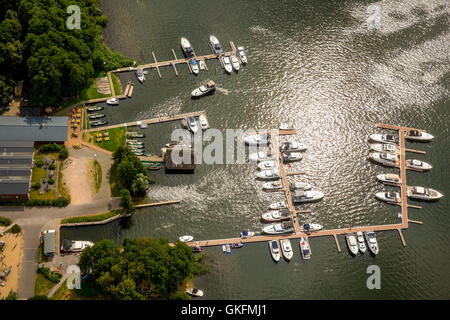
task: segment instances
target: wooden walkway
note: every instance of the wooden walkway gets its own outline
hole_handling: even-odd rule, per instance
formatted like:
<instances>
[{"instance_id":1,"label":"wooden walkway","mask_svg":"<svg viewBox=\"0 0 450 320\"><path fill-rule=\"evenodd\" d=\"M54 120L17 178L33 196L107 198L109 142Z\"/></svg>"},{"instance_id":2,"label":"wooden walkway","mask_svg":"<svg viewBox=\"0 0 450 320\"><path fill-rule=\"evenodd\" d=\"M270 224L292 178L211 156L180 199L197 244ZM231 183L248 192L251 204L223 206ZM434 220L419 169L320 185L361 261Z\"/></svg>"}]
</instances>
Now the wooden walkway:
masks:
<instances>
[{"instance_id":1,"label":"wooden walkway","mask_svg":"<svg viewBox=\"0 0 450 320\"><path fill-rule=\"evenodd\" d=\"M421 152L418 150L414 150L405 148L405 132L414 128L389 125L379 123L378 127L386 129L399 131L400 156L400 161L401 193L401 201L400 205L402 210L402 222L397 224L362 226L323 230L307 233L304 232L300 227L297 219L295 219L297 213L305 213L309 211L305 210L296 210L292 201L292 197L287 179L287 175L282 162L276 138L278 136L275 132L271 132L273 144L276 154L277 159L279 162L280 172L282 177L283 187L292 216L295 228L295 232L290 234L278 235L267 235L255 236L249 239L233 238L220 239L210 240L194 241L187 243L190 246L196 246L197 245L205 247L212 246L217 246L234 243L252 243L283 239L298 239L304 236L307 240L312 237L333 236L338 252L342 252L338 240L338 235L343 235L351 233L370 231L380 231L397 230L397 231L404 247L406 243L402 233L402 229L407 229L409 222L418 224L422 224L422 222L408 219L408 207L420 208L420 207L407 204L406 186L407 188L406 179L405 152ZM424 130L418 130L424 132Z\"/></svg>"}]
</instances>

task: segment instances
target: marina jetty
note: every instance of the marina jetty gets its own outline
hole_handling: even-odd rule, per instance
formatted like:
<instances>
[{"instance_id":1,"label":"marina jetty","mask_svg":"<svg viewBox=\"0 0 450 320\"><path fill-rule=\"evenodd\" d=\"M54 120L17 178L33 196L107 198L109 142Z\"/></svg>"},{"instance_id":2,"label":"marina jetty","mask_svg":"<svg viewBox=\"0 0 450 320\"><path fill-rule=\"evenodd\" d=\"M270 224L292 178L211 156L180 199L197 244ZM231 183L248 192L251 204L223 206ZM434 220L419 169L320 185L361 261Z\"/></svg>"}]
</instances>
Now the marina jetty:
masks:
<instances>
[{"instance_id":1,"label":"marina jetty","mask_svg":"<svg viewBox=\"0 0 450 320\"><path fill-rule=\"evenodd\" d=\"M288 239L300 239L302 236L309 244L309 238L329 236L334 238L338 252L341 252L338 236L352 233L370 231L397 231L404 247L406 243L401 231L408 228L409 223L422 224L421 221L411 220L408 215L408 208L421 208L418 206L411 205L407 203L406 161L405 156L405 152L411 152L424 154L424 152L419 150L409 149L405 147L405 136L407 131L414 130L425 132L424 130L411 128L407 127L390 125L380 123L376 125L379 128L397 131L399 134L399 164L397 168L400 170L401 186L401 202L395 204L401 207L401 222L397 224L362 226L350 226L347 228L341 228L307 232L301 229L296 214L302 212L307 212L307 210L296 210L292 198L287 176L292 175L301 174L304 172L294 172L292 173L286 172L280 153L277 139L279 135L286 134L295 134L295 131L273 131L267 133L270 133L277 159L279 163L280 173L283 186L282 190L285 194L292 221L294 225L295 231L289 234L275 235L268 235L254 236L250 238L242 238L238 237L232 238L193 241L186 243L190 246L197 247L221 246L234 243L252 243L275 240Z\"/></svg>"}]
</instances>

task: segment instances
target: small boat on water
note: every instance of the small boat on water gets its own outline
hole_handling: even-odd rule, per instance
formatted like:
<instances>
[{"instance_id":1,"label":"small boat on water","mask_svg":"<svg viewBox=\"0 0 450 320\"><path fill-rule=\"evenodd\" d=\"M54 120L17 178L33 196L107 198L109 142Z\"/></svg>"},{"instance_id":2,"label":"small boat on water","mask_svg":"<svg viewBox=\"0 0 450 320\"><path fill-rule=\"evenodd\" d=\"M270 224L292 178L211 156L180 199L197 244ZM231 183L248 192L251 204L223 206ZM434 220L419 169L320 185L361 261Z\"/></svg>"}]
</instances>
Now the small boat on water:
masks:
<instances>
[{"instance_id":1,"label":"small boat on water","mask_svg":"<svg viewBox=\"0 0 450 320\"><path fill-rule=\"evenodd\" d=\"M248 135L243 138L244 142L249 145L267 145L271 143L271 135L267 133L264 133L260 134L256 134Z\"/></svg>"},{"instance_id":2,"label":"small boat on water","mask_svg":"<svg viewBox=\"0 0 450 320\"><path fill-rule=\"evenodd\" d=\"M292 152L286 151L281 154L281 157L284 163L288 162L299 161L303 158L303 155L299 152Z\"/></svg>"},{"instance_id":3,"label":"small boat on water","mask_svg":"<svg viewBox=\"0 0 450 320\"><path fill-rule=\"evenodd\" d=\"M252 237L256 234L253 232L252 232L245 230L246 231L242 231L240 234L240 238L245 239L247 239Z\"/></svg>"},{"instance_id":4,"label":"small boat on water","mask_svg":"<svg viewBox=\"0 0 450 320\"><path fill-rule=\"evenodd\" d=\"M186 294L187 293L192 296L195 297L202 297L204 294L202 290L194 288L189 288L186 290Z\"/></svg>"},{"instance_id":5,"label":"small boat on water","mask_svg":"<svg viewBox=\"0 0 450 320\"><path fill-rule=\"evenodd\" d=\"M369 138L370 140L381 143L398 144L398 140L394 135L386 134L373 134L369 136Z\"/></svg>"},{"instance_id":6,"label":"small boat on water","mask_svg":"<svg viewBox=\"0 0 450 320\"><path fill-rule=\"evenodd\" d=\"M204 130L205 130L209 128L209 124L207 119L205 115L204 116L203 114L199 116L199 119L200 125L203 131Z\"/></svg>"},{"instance_id":7,"label":"small boat on water","mask_svg":"<svg viewBox=\"0 0 450 320\"><path fill-rule=\"evenodd\" d=\"M372 150L383 153L388 153L399 154L400 151L398 146L393 144L383 143L373 143L375 144L370 144L370 146L371 150Z\"/></svg>"},{"instance_id":8,"label":"small boat on water","mask_svg":"<svg viewBox=\"0 0 450 320\"><path fill-rule=\"evenodd\" d=\"M223 50L219 41L214 35L210 35L209 40L212 49L215 54L219 54L223 53Z\"/></svg>"},{"instance_id":9,"label":"small boat on water","mask_svg":"<svg viewBox=\"0 0 450 320\"><path fill-rule=\"evenodd\" d=\"M144 152L143 152L139 150L133 150L133 153L137 156L144 156Z\"/></svg>"},{"instance_id":10,"label":"small boat on water","mask_svg":"<svg viewBox=\"0 0 450 320\"><path fill-rule=\"evenodd\" d=\"M186 57L190 57L194 55L194 52L192 47L191 46L190 42L184 37L182 37L181 40L181 45L183 52L184 53Z\"/></svg>"},{"instance_id":11,"label":"small boat on water","mask_svg":"<svg viewBox=\"0 0 450 320\"><path fill-rule=\"evenodd\" d=\"M61 252L66 253L75 253L80 252L89 247L95 246L94 245L94 243L90 241L80 241L68 240L64 239L62 243L61 248Z\"/></svg>"},{"instance_id":12,"label":"small boat on water","mask_svg":"<svg viewBox=\"0 0 450 320\"><path fill-rule=\"evenodd\" d=\"M412 159L414 160L406 160L405 164L406 168L409 168L421 171L427 171L433 168L432 167L429 163L428 163L418 160Z\"/></svg>"},{"instance_id":13,"label":"small boat on water","mask_svg":"<svg viewBox=\"0 0 450 320\"><path fill-rule=\"evenodd\" d=\"M231 254L231 249L230 244L226 244L225 247L225 251L227 255L230 254Z\"/></svg>"},{"instance_id":14,"label":"small boat on water","mask_svg":"<svg viewBox=\"0 0 450 320\"><path fill-rule=\"evenodd\" d=\"M230 245L232 249L241 248L245 245L241 242L237 243L233 243Z\"/></svg>"},{"instance_id":15,"label":"small boat on water","mask_svg":"<svg viewBox=\"0 0 450 320\"><path fill-rule=\"evenodd\" d=\"M271 224L263 228L262 231L267 234L281 234L292 233L295 231L293 223L291 221L287 222L284 222Z\"/></svg>"},{"instance_id":16,"label":"small boat on water","mask_svg":"<svg viewBox=\"0 0 450 320\"><path fill-rule=\"evenodd\" d=\"M269 209L273 210L277 210L287 208L287 206L286 202L280 201L278 202L276 202L269 205Z\"/></svg>"},{"instance_id":17,"label":"small boat on water","mask_svg":"<svg viewBox=\"0 0 450 320\"><path fill-rule=\"evenodd\" d=\"M301 203L312 202L321 200L324 196L324 195L321 191L315 190L306 190L308 191L298 189L294 191L292 195L292 201L295 203Z\"/></svg>"},{"instance_id":18,"label":"small boat on water","mask_svg":"<svg viewBox=\"0 0 450 320\"><path fill-rule=\"evenodd\" d=\"M199 73L199 65L195 59L191 59L189 62L191 67L192 72L196 75L200 74Z\"/></svg>"},{"instance_id":19,"label":"small boat on water","mask_svg":"<svg viewBox=\"0 0 450 320\"><path fill-rule=\"evenodd\" d=\"M206 69L206 65L204 61L205 60L200 60L199 63L200 70L204 70Z\"/></svg>"},{"instance_id":20,"label":"small boat on water","mask_svg":"<svg viewBox=\"0 0 450 320\"><path fill-rule=\"evenodd\" d=\"M222 59L223 64L224 68L227 73L231 74L231 73L233 69L230 59L228 56L223 56Z\"/></svg>"},{"instance_id":21,"label":"small boat on water","mask_svg":"<svg viewBox=\"0 0 450 320\"><path fill-rule=\"evenodd\" d=\"M270 169L266 170L261 170L261 171L257 173L257 177L263 180L277 180L281 178L280 172L277 170Z\"/></svg>"},{"instance_id":22,"label":"small boat on water","mask_svg":"<svg viewBox=\"0 0 450 320\"><path fill-rule=\"evenodd\" d=\"M127 144L132 145L142 145L145 143L140 141L134 140L129 140L128 139Z\"/></svg>"},{"instance_id":23,"label":"small boat on water","mask_svg":"<svg viewBox=\"0 0 450 320\"><path fill-rule=\"evenodd\" d=\"M244 49L245 48L241 46L237 48L239 57L240 59L243 64L247 64L247 59Z\"/></svg>"},{"instance_id":24,"label":"small boat on water","mask_svg":"<svg viewBox=\"0 0 450 320\"><path fill-rule=\"evenodd\" d=\"M314 223L307 223L303 225L303 230L306 232L312 232L321 230L323 227L322 225Z\"/></svg>"},{"instance_id":25,"label":"small boat on water","mask_svg":"<svg viewBox=\"0 0 450 320\"><path fill-rule=\"evenodd\" d=\"M275 154L270 151L260 151L256 153L251 153L249 156L249 160L255 162L270 160L274 160L275 158Z\"/></svg>"},{"instance_id":26,"label":"small boat on water","mask_svg":"<svg viewBox=\"0 0 450 320\"><path fill-rule=\"evenodd\" d=\"M269 248L271 253L271 255L274 261L277 262L280 260L280 252L279 248L278 243L276 240L272 240L267 244L269 244Z\"/></svg>"},{"instance_id":27,"label":"small boat on water","mask_svg":"<svg viewBox=\"0 0 450 320\"><path fill-rule=\"evenodd\" d=\"M193 253L198 253L202 251L202 248L198 245L197 245L193 247L192 250Z\"/></svg>"},{"instance_id":28,"label":"small boat on water","mask_svg":"<svg viewBox=\"0 0 450 320\"><path fill-rule=\"evenodd\" d=\"M350 252L353 256L356 256L358 253L358 245L356 237L354 234L348 234L345 236L346 240L347 246Z\"/></svg>"},{"instance_id":29,"label":"small boat on water","mask_svg":"<svg viewBox=\"0 0 450 320\"><path fill-rule=\"evenodd\" d=\"M357 232L356 234L358 245L359 251L364 254L367 250L366 243L365 245L364 237L362 232Z\"/></svg>"},{"instance_id":30,"label":"small boat on water","mask_svg":"<svg viewBox=\"0 0 450 320\"><path fill-rule=\"evenodd\" d=\"M377 175L377 180L383 183L393 184L398 186L401 185L401 180L399 175L395 174L381 174Z\"/></svg>"},{"instance_id":31,"label":"small boat on water","mask_svg":"<svg viewBox=\"0 0 450 320\"><path fill-rule=\"evenodd\" d=\"M379 249L375 233L374 231L367 231L364 233L367 244L368 249L371 254L373 255L377 255L379 251Z\"/></svg>"},{"instance_id":32,"label":"small boat on water","mask_svg":"<svg viewBox=\"0 0 450 320\"><path fill-rule=\"evenodd\" d=\"M369 154L369 158L375 162L379 163L385 166L394 167L398 166L399 164L399 159L397 155L390 153L383 152L383 153L376 152L372 152L370 153Z\"/></svg>"},{"instance_id":33,"label":"small boat on water","mask_svg":"<svg viewBox=\"0 0 450 320\"><path fill-rule=\"evenodd\" d=\"M189 242L193 240L194 239L193 236L187 235L183 236L180 236L179 239L181 242Z\"/></svg>"},{"instance_id":34,"label":"small boat on water","mask_svg":"<svg viewBox=\"0 0 450 320\"><path fill-rule=\"evenodd\" d=\"M145 81L145 76L143 72L143 69L137 69L136 72L136 76L141 84L142 83Z\"/></svg>"},{"instance_id":35,"label":"small boat on water","mask_svg":"<svg viewBox=\"0 0 450 320\"><path fill-rule=\"evenodd\" d=\"M291 191L294 190L309 190L313 187L308 183L304 182L292 182L288 184L290 185L289 186Z\"/></svg>"},{"instance_id":36,"label":"small boat on water","mask_svg":"<svg viewBox=\"0 0 450 320\"><path fill-rule=\"evenodd\" d=\"M270 191L281 190L283 189L283 184L281 182L277 181L272 181L274 182L268 182L264 183L262 189L266 191Z\"/></svg>"},{"instance_id":37,"label":"small boat on water","mask_svg":"<svg viewBox=\"0 0 450 320\"><path fill-rule=\"evenodd\" d=\"M280 124L279 130L293 130L294 128L293 124L282 123L284 124Z\"/></svg>"},{"instance_id":38,"label":"small boat on water","mask_svg":"<svg viewBox=\"0 0 450 320\"><path fill-rule=\"evenodd\" d=\"M195 89L191 92L191 97L194 98L198 98L214 93L216 89L216 85L214 81L210 80L209 81L205 81L201 86Z\"/></svg>"},{"instance_id":39,"label":"small boat on water","mask_svg":"<svg viewBox=\"0 0 450 320\"><path fill-rule=\"evenodd\" d=\"M292 215L288 208L282 208L284 209L281 209L270 211L261 215L261 219L265 222L277 222L281 221L290 220Z\"/></svg>"},{"instance_id":40,"label":"small boat on water","mask_svg":"<svg viewBox=\"0 0 450 320\"><path fill-rule=\"evenodd\" d=\"M306 260L310 259L311 255L311 254L308 242L306 240L304 237L301 237L299 241L300 249L302 256L303 259Z\"/></svg>"},{"instance_id":41,"label":"small boat on water","mask_svg":"<svg viewBox=\"0 0 450 320\"><path fill-rule=\"evenodd\" d=\"M93 126L99 126L107 124L107 121L105 120L96 120L98 121L94 121L90 122L90 125Z\"/></svg>"},{"instance_id":42,"label":"small boat on water","mask_svg":"<svg viewBox=\"0 0 450 320\"><path fill-rule=\"evenodd\" d=\"M89 114L88 117L90 119L97 119L105 117L105 114L97 113L93 113L95 114Z\"/></svg>"},{"instance_id":43,"label":"small boat on water","mask_svg":"<svg viewBox=\"0 0 450 320\"><path fill-rule=\"evenodd\" d=\"M190 116L186 119L189 129L194 133L198 132L198 126L194 116Z\"/></svg>"},{"instance_id":44,"label":"small boat on water","mask_svg":"<svg viewBox=\"0 0 450 320\"><path fill-rule=\"evenodd\" d=\"M284 142L280 147L280 152L290 152L303 151L307 149L307 145L302 143L290 142Z\"/></svg>"},{"instance_id":45,"label":"small boat on water","mask_svg":"<svg viewBox=\"0 0 450 320\"><path fill-rule=\"evenodd\" d=\"M272 160L267 160L265 161L259 162L257 166L260 170L263 170L274 169L278 168L278 161Z\"/></svg>"},{"instance_id":46,"label":"small boat on water","mask_svg":"<svg viewBox=\"0 0 450 320\"><path fill-rule=\"evenodd\" d=\"M399 203L401 202L401 198L400 193L396 192L379 192L377 193L376 193L375 197L380 200L383 201L390 203Z\"/></svg>"},{"instance_id":47,"label":"small boat on water","mask_svg":"<svg viewBox=\"0 0 450 320\"><path fill-rule=\"evenodd\" d=\"M292 260L293 254L291 243L289 239L281 239L280 242L281 250L284 258L288 261Z\"/></svg>"},{"instance_id":48,"label":"small boat on water","mask_svg":"<svg viewBox=\"0 0 450 320\"><path fill-rule=\"evenodd\" d=\"M89 112L94 112L103 110L105 108L102 106L89 106L91 107L86 107L86 110Z\"/></svg>"},{"instance_id":49,"label":"small boat on water","mask_svg":"<svg viewBox=\"0 0 450 320\"><path fill-rule=\"evenodd\" d=\"M145 134L143 134L135 132L127 132L127 136L129 137L136 138L144 138L145 136Z\"/></svg>"},{"instance_id":50,"label":"small boat on water","mask_svg":"<svg viewBox=\"0 0 450 320\"><path fill-rule=\"evenodd\" d=\"M438 200L443 197L443 194L433 189L417 186L408 186L407 189L407 196L412 199L423 200L429 201Z\"/></svg>"},{"instance_id":51,"label":"small boat on water","mask_svg":"<svg viewBox=\"0 0 450 320\"><path fill-rule=\"evenodd\" d=\"M111 98L109 99L105 102L109 105L119 105L119 99L117 98Z\"/></svg>"},{"instance_id":52,"label":"small boat on water","mask_svg":"<svg viewBox=\"0 0 450 320\"><path fill-rule=\"evenodd\" d=\"M434 137L434 136L428 133L416 130L409 130L405 136L406 139L414 141L425 142L431 141Z\"/></svg>"},{"instance_id":53,"label":"small boat on water","mask_svg":"<svg viewBox=\"0 0 450 320\"><path fill-rule=\"evenodd\" d=\"M135 150L140 149L144 149L144 146L142 145L128 145L128 148Z\"/></svg>"},{"instance_id":54,"label":"small boat on water","mask_svg":"<svg viewBox=\"0 0 450 320\"><path fill-rule=\"evenodd\" d=\"M229 56L231 57L230 58L232 66L235 71L238 71L240 68L240 66L238 58L233 54Z\"/></svg>"}]
</instances>

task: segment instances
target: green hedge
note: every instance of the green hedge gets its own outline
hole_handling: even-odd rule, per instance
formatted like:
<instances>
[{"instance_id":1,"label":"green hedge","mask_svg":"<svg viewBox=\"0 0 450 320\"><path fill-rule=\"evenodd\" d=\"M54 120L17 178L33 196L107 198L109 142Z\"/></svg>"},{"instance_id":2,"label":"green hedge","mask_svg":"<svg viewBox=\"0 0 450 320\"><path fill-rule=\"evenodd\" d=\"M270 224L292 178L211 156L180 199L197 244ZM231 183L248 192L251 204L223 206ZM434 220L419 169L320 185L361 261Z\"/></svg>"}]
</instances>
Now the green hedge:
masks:
<instances>
[{"instance_id":1,"label":"green hedge","mask_svg":"<svg viewBox=\"0 0 450 320\"><path fill-rule=\"evenodd\" d=\"M8 218L0 217L0 226L6 226L4 227L11 225L12 223L12 221Z\"/></svg>"},{"instance_id":2,"label":"green hedge","mask_svg":"<svg viewBox=\"0 0 450 320\"><path fill-rule=\"evenodd\" d=\"M51 200L45 199L44 200L36 199L29 200L29 201L25 203L25 206L30 206L28 207L35 206L48 206L61 207L65 207L69 204L69 200L68 199L63 197L59 197L59 198L55 200Z\"/></svg>"},{"instance_id":3,"label":"green hedge","mask_svg":"<svg viewBox=\"0 0 450 320\"><path fill-rule=\"evenodd\" d=\"M17 234L21 232L21 227L18 225L16 224L12 226L7 232L15 234Z\"/></svg>"},{"instance_id":4,"label":"green hedge","mask_svg":"<svg viewBox=\"0 0 450 320\"><path fill-rule=\"evenodd\" d=\"M61 221L61 225L62 224L81 223L102 221L108 219L117 215L120 214L120 210L115 210L109 212L96 215L86 216L81 216L64 219Z\"/></svg>"},{"instance_id":5,"label":"green hedge","mask_svg":"<svg viewBox=\"0 0 450 320\"><path fill-rule=\"evenodd\" d=\"M53 274L51 273L49 268L47 267L42 267L38 269L38 273L40 273L47 279L55 283L59 283L62 276L61 274L53 273Z\"/></svg>"}]
</instances>

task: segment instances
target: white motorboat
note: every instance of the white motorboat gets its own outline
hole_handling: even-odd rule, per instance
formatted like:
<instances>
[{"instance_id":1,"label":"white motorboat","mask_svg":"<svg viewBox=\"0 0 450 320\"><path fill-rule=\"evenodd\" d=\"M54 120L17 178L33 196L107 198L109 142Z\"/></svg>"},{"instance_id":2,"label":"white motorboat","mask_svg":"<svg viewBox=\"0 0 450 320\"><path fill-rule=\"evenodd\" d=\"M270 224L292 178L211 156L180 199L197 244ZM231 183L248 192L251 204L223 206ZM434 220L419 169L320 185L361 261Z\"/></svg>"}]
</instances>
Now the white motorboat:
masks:
<instances>
[{"instance_id":1,"label":"white motorboat","mask_svg":"<svg viewBox=\"0 0 450 320\"><path fill-rule=\"evenodd\" d=\"M385 134L373 134L369 136L370 140L381 143L385 143L396 144L398 143L398 139L393 135Z\"/></svg>"},{"instance_id":2,"label":"white motorboat","mask_svg":"<svg viewBox=\"0 0 450 320\"><path fill-rule=\"evenodd\" d=\"M281 234L292 233L295 231L293 223L290 221L286 221L288 222L283 222L271 224L263 228L262 231L267 234Z\"/></svg>"},{"instance_id":3,"label":"white motorboat","mask_svg":"<svg viewBox=\"0 0 450 320\"><path fill-rule=\"evenodd\" d=\"M346 240L347 246L350 252L353 256L356 256L358 252L358 245L357 240L354 234L348 234L345 236Z\"/></svg>"},{"instance_id":4,"label":"white motorboat","mask_svg":"<svg viewBox=\"0 0 450 320\"><path fill-rule=\"evenodd\" d=\"M281 239L280 242L281 250L284 257L287 261L289 261L291 260L293 256L293 252L290 240L288 239Z\"/></svg>"},{"instance_id":5,"label":"white motorboat","mask_svg":"<svg viewBox=\"0 0 450 320\"><path fill-rule=\"evenodd\" d=\"M207 119L205 115L200 115L199 118L200 125L203 131L204 130L205 130L209 128L209 124Z\"/></svg>"},{"instance_id":6,"label":"white motorboat","mask_svg":"<svg viewBox=\"0 0 450 320\"><path fill-rule=\"evenodd\" d=\"M375 162L379 163L383 165L391 167L395 167L399 165L399 159L397 155L390 153L386 153L372 152L370 153L369 154L369 158Z\"/></svg>"},{"instance_id":7,"label":"white motorboat","mask_svg":"<svg viewBox=\"0 0 450 320\"><path fill-rule=\"evenodd\" d=\"M304 232L312 232L321 230L323 227L322 225L314 223L307 223L303 225L303 228Z\"/></svg>"},{"instance_id":8,"label":"white motorboat","mask_svg":"<svg viewBox=\"0 0 450 320\"><path fill-rule=\"evenodd\" d=\"M405 164L406 168L409 168L422 171L426 171L431 169L432 167L430 164L422 161L413 159L414 160L406 160Z\"/></svg>"},{"instance_id":9,"label":"white motorboat","mask_svg":"<svg viewBox=\"0 0 450 320\"><path fill-rule=\"evenodd\" d=\"M287 206L286 202L280 201L278 202L276 202L269 205L269 209L273 210L277 210L287 208Z\"/></svg>"},{"instance_id":10,"label":"white motorboat","mask_svg":"<svg viewBox=\"0 0 450 320\"><path fill-rule=\"evenodd\" d=\"M279 130L293 130L294 128L295 127L291 124L290 124L282 123L284 124L280 124Z\"/></svg>"},{"instance_id":11,"label":"white motorboat","mask_svg":"<svg viewBox=\"0 0 450 320\"><path fill-rule=\"evenodd\" d=\"M276 240L272 240L268 242L271 254L272 257L275 262L278 262L280 259L280 252L279 248L278 243Z\"/></svg>"},{"instance_id":12,"label":"white motorboat","mask_svg":"<svg viewBox=\"0 0 450 320\"><path fill-rule=\"evenodd\" d=\"M239 57L240 59L243 64L247 64L247 59L244 49L245 48L241 46L237 48Z\"/></svg>"},{"instance_id":13,"label":"white motorboat","mask_svg":"<svg viewBox=\"0 0 450 320\"><path fill-rule=\"evenodd\" d=\"M267 160L265 161L259 162L257 166L260 170L263 170L274 169L278 168L278 161L272 160Z\"/></svg>"},{"instance_id":14,"label":"white motorboat","mask_svg":"<svg viewBox=\"0 0 450 320\"><path fill-rule=\"evenodd\" d=\"M80 252L89 247L90 247L94 246L94 243L90 241L83 241L63 240L61 247L61 252L66 253L76 253Z\"/></svg>"},{"instance_id":15,"label":"white motorboat","mask_svg":"<svg viewBox=\"0 0 450 320\"><path fill-rule=\"evenodd\" d=\"M390 203L399 203L401 202L401 198L400 193L396 192L379 192L375 195L377 199Z\"/></svg>"},{"instance_id":16,"label":"white motorboat","mask_svg":"<svg viewBox=\"0 0 450 320\"><path fill-rule=\"evenodd\" d=\"M401 185L401 180L399 175L395 174L381 174L377 175L377 180L383 183L393 184L398 186Z\"/></svg>"},{"instance_id":17,"label":"white motorboat","mask_svg":"<svg viewBox=\"0 0 450 320\"><path fill-rule=\"evenodd\" d=\"M139 81L139 82L143 83L145 80L145 76L143 72L143 69L137 69L136 71L136 75Z\"/></svg>"},{"instance_id":18,"label":"white motorboat","mask_svg":"<svg viewBox=\"0 0 450 320\"><path fill-rule=\"evenodd\" d=\"M310 259L311 255L311 254L308 242L306 240L304 237L301 237L299 241L300 249L302 256L303 259L305 260Z\"/></svg>"},{"instance_id":19,"label":"white motorboat","mask_svg":"<svg viewBox=\"0 0 450 320\"><path fill-rule=\"evenodd\" d=\"M267 133L263 133L261 134L251 134L244 137L244 142L249 145L267 145L271 143L271 135Z\"/></svg>"},{"instance_id":20,"label":"white motorboat","mask_svg":"<svg viewBox=\"0 0 450 320\"><path fill-rule=\"evenodd\" d=\"M191 116L189 116L186 121L187 121L188 126L190 130L194 133L196 133L198 131L198 127L197 123L195 119L195 117Z\"/></svg>"},{"instance_id":21,"label":"white motorboat","mask_svg":"<svg viewBox=\"0 0 450 320\"><path fill-rule=\"evenodd\" d=\"M425 200L430 201L437 200L443 197L443 194L433 189L417 186L408 186L407 189L407 196L410 198L420 200Z\"/></svg>"},{"instance_id":22,"label":"white motorboat","mask_svg":"<svg viewBox=\"0 0 450 320\"><path fill-rule=\"evenodd\" d=\"M262 213L261 220L262 220L266 222L277 222L281 221L290 220L292 215L288 208L282 208L284 209L274 210L270 211L263 214Z\"/></svg>"},{"instance_id":23,"label":"white motorboat","mask_svg":"<svg viewBox=\"0 0 450 320\"><path fill-rule=\"evenodd\" d=\"M284 163L288 162L299 161L303 158L303 155L299 152L283 152L281 156Z\"/></svg>"},{"instance_id":24,"label":"white motorboat","mask_svg":"<svg viewBox=\"0 0 450 320\"><path fill-rule=\"evenodd\" d=\"M199 98L204 96L210 94L214 93L216 89L216 85L214 81L210 80L209 81L205 81L201 86L195 89L191 92L191 97L194 98Z\"/></svg>"},{"instance_id":25,"label":"white motorboat","mask_svg":"<svg viewBox=\"0 0 450 320\"><path fill-rule=\"evenodd\" d=\"M268 182L264 183L262 189L266 191L270 191L279 190L283 189L283 184L281 182L277 181L272 181L274 182Z\"/></svg>"},{"instance_id":26,"label":"white motorboat","mask_svg":"<svg viewBox=\"0 0 450 320\"><path fill-rule=\"evenodd\" d=\"M202 297L204 293L203 292L202 290L194 288L189 288L186 290L186 294L187 293L192 296L197 297Z\"/></svg>"},{"instance_id":27,"label":"white motorboat","mask_svg":"<svg viewBox=\"0 0 450 320\"><path fill-rule=\"evenodd\" d=\"M357 232L356 234L358 245L359 250L361 253L365 253L367 250L366 243L365 245L364 237L362 232Z\"/></svg>"},{"instance_id":28,"label":"white motorboat","mask_svg":"<svg viewBox=\"0 0 450 320\"><path fill-rule=\"evenodd\" d=\"M281 176L278 170L269 169L267 170L261 170L261 171L257 173L257 177L264 180L277 180L281 178Z\"/></svg>"},{"instance_id":29,"label":"white motorboat","mask_svg":"<svg viewBox=\"0 0 450 320\"><path fill-rule=\"evenodd\" d=\"M119 105L119 99L117 98L111 98L109 99L105 102L109 105Z\"/></svg>"},{"instance_id":30,"label":"white motorboat","mask_svg":"<svg viewBox=\"0 0 450 320\"><path fill-rule=\"evenodd\" d=\"M222 56L222 60L224 67L225 71L230 74L231 73L233 68L229 57L228 56L224 56L223 58Z\"/></svg>"},{"instance_id":31,"label":"white motorboat","mask_svg":"<svg viewBox=\"0 0 450 320\"><path fill-rule=\"evenodd\" d=\"M419 131L417 130L409 130L405 136L406 139L414 141L421 141L419 142L431 141L434 137L434 136L428 133Z\"/></svg>"},{"instance_id":32,"label":"white motorboat","mask_svg":"<svg viewBox=\"0 0 450 320\"><path fill-rule=\"evenodd\" d=\"M378 242L377 244L376 236L374 231L367 231L364 233L367 244L368 249L371 254L373 255L377 255L379 251Z\"/></svg>"},{"instance_id":33,"label":"white motorboat","mask_svg":"<svg viewBox=\"0 0 450 320\"><path fill-rule=\"evenodd\" d=\"M215 54L220 54L224 51L223 50L220 43L216 37L214 35L210 35L209 41L211 45L212 49Z\"/></svg>"},{"instance_id":34,"label":"white motorboat","mask_svg":"<svg viewBox=\"0 0 450 320\"><path fill-rule=\"evenodd\" d=\"M196 75L198 75L200 70L199 65L195 59L191 59L189 62L191 67L192 72Z\"/></svg>"},{"instance_id":35,"label":"white motorboat","mask_svg":"<svg viewBox=\"0 0 450 320\"><path fill-rule=\"evenodd\" d=\"M268 152L264 151L258 151L260 152L250 154L249 156L249 160L255 162L270 160L274 160L275 158L275 154L274 154L269 151Z\"/></svg>"},{"instance_id":36,"label":"white motorboat","mask_svg":"<svg viewBox=\"0 0 450 320\"><path fill-rule=\"evenodd\" d=\"M182 37L181 40L181 46L184 53L187 57L190 57L194 55L194 52L192 47L191 46L190 42L184 37Z\"/></svg>"},{"instance_id":37,"label":"white motorboat","mask_svg":"<svg viewBox=\"0 0 450 320\"><path fill-rule=\"evenodd\" d=\"M288 152L303 151L307 149L307 145L302 143L292 142L284 142L280 147L280 152Z\"/></svg>"},{"instance_id":38,"label":"white motorboat","mask_svg":"<svg viewBox=\"0 0 450 320\"><path fill-rule=\"evenodd\" d=\"M237 57L233 54L229 56L231 57L230 58L232 66L235 71L238 71L240 68L239 61Z\"/></svg>"},{"instance_id":39,"label":"white motorboat","mask_svg":"<svg viewBox=\"0 0 450 320\"><path fill-rule=\"evenodd\" d=\"M304 182L293 182L289 183L290 190L298 190L296 189L303 190L309 190L313 187L308 183Z\"/></svg>"},{"instance_id":40,"label":"white motorboat","mask_svg":"<svg viewBox=\"0 0 450 320\"><path fill-rule=\"evenodd\" d=\"M370 144L370 146L371 150L372 150L383 153L388 153L399 154L400 151L398 146L393 144L383 143L373 143L375 144Z\"/></svg>"},{"instance_id":41,"label":"white motorboat","mask_svg":"<svg viewBox=\"0 0 450 320\"><path fill-rule=\"evenodd\" d=\"M200 70L205 70L206 69L206 65L204 61L202 60L200 60L199 63Z\"/></svg>"},{"instance_id":42,"label":"white motorboat","mask_svg":"<svg viewBox=\"0 0 450 320\"><path fill-rule=\"evenodd\" d=\"M193 240L194 239L193 236L187 235L179 237L179 240L182 242L189 242Z\"/></svg>"},{"instance_id":43,"label":"white motorboat","mask_svg":"<svg viewBox=\"0 0 450 320\"><path fill-rule=\"evenodd\" d=\"M292 195L292 199L294 203L299 203L312 202L320 200L324 197L324 195L321 191L313 190L307 190L307 191L298 189L300 190L294 190L293 194Z\"/></svg>"},{"instance_id":44,"label":"white motorboat","mask_svg":"<svg viewBox=\"0 0 450 320\"><path fill-rule=\"evenodd\" d=\"M247 239L253 237L255 234L255 232L246 231L242 231L240 234L240 238L245 239Z\"/></svg>"}]
</instances>

